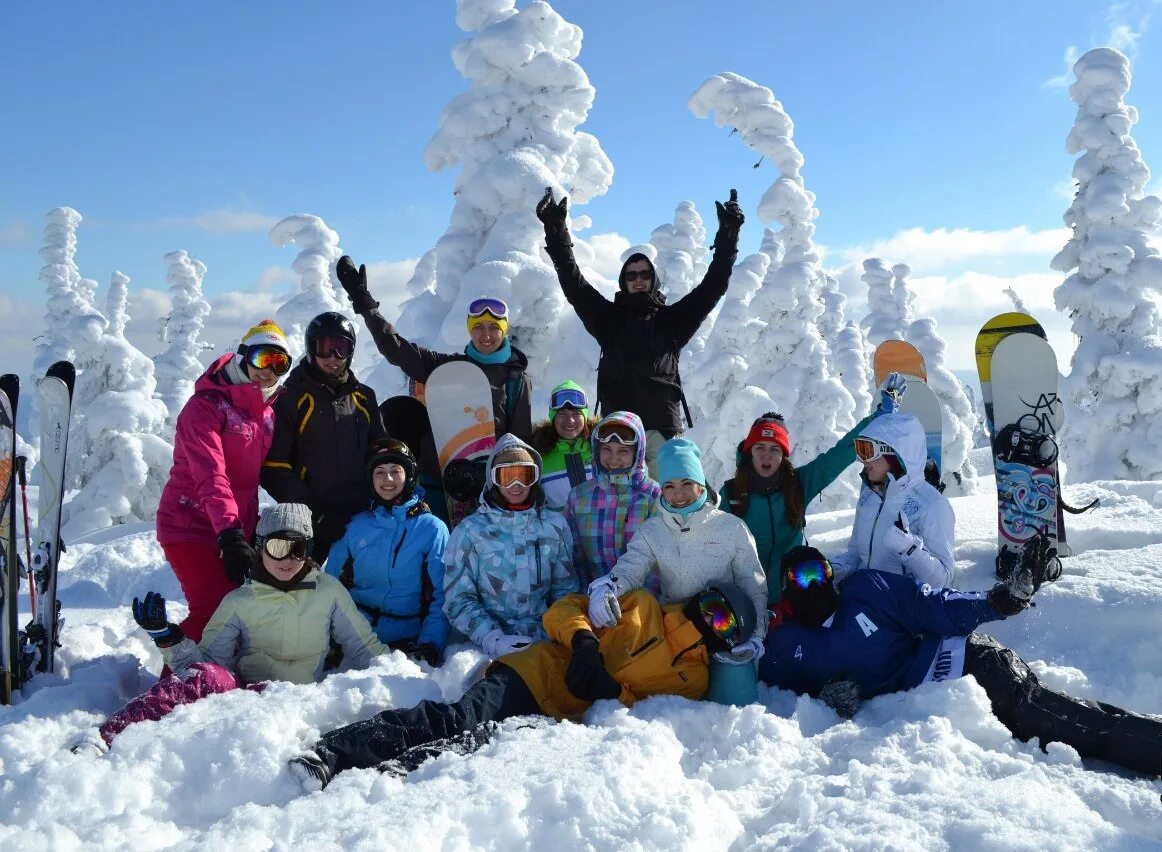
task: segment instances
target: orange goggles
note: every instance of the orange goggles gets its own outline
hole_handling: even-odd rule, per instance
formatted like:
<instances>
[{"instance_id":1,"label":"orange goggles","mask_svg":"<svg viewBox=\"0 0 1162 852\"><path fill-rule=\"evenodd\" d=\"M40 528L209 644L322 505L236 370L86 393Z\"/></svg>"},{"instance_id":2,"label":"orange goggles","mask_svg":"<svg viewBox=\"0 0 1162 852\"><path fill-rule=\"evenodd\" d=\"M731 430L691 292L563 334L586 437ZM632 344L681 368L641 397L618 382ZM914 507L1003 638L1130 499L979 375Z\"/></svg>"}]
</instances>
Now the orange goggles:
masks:
<instances>
[{"instance_id":1,"label":"orange goggles","mask_svg":"<svg viewBox=\"0 0 1162 852\"><path fill-rule=\"evenodd\" d=\"M532 487L539 479L539 472L536 465L523 462L514 462L494 466L492 470L492 478L493 484L502 489L510 488L516 482L525 487Z\"/></svg>"},{"instance_id":2,"label":"orange goggles","mask_svg":"<svg viewBox=\"0 0 1162 852\"><path fill-rule=\"evenodd\" d=\"M862 462L870 462L886 455L895 455L895 451L891 445L885 443L874 439L864 438L856 438L854 441L854 447L857 458Z\"/></svg>"}]
</instances>

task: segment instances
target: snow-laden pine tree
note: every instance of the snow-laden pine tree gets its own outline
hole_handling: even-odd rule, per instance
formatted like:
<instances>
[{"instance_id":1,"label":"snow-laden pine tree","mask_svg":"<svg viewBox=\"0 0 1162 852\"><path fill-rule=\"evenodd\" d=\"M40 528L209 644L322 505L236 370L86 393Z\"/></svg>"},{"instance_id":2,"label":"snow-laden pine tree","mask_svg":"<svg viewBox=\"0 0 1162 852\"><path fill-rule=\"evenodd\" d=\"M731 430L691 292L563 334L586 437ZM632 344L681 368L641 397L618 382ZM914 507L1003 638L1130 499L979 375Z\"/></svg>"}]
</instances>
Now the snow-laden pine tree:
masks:
<instances>
[{"instance_id":1,"label":"snow-laden pine tree","mask_svg":"<svg viewBox=\"0 0 1162 852\"><path fill-rule=\"evenodd\" d=\"M907 329L916 318L916 298L909 285L908 278L911 273L911 269L907 264L897 263L892 266L892 296L896 315L902 328Z\"/></svg>"},{"instance_id":2,"label":"snow-laden pine tree","mask_svg":"<svg viewBox=\"0 0 1162 852\"><path fill-rule=\"evenodd\" d=\"M1013 304L1015 311L1022 313L1029 314L1029 311L1025 303L1012 285L1010 285L1003 291L1009 298Z\"/></svg>"},{"instance_id":3,"label":"snow-laden pine tree","mask_svg":"<svg viewBox=\"0 0 1162 852\"><path fill-rule=\"evenodd\" d=\"M1061 450L1073 480L1112 479L1150 480L1162 477L1162 343L1159 319L1159 289L1162 285L1162 259L1147 238L1158 231L1162 200L1144 191L1151 175L1130 132L1138 117L1137 110L1123 101L1132 83L1128 59L1116 50L1100 47L1083 55L1075 64L1070 96L1078 106L1075 123L1067 139L1068 152L1080 155L1072 170L1079 189L1063 220L1073 230L1070 240L1052 261L1052 269L1070 274L1054 293L1056 306L1070 315L1074 332L1080 339L1063 387L1069 403Z\"/></svg>"},{"instance_id":4,"label":"snow-laden pine tree","mask_svg":"<svg viewBox=\"0 0 1162 852\"><path fill-rule=\"evenodd\" d=\"M80 490L65 507L63 536L67 541L88 531L119 524L153 519L172 463L173 446L163 438L167 409L157 396L153 362L126 340L123 332L127 321L127 276L114 272L106 306L108 318L95 311L75 318L69 327L77 347L78 380L75 389L67 475L68 488Z\"/></svg>"},{"instance_id":5,"label":"snow-laden pine tree","mask_svg":"<svg viewBox=\"0 0 1162 852\"><path fill-rule=\"evenodd\" d=\"M210 303L203 297L202 284L206 270L204 262L191 257L185 250L166 253L163 258L169 265L166 277L171 301L170 314L158 320L158 338L168 347L153 359L158 387L158 395L167 408L166 435L172 435L175 429L177 416L193 393L195 381L203 370L200 357L204 351L212 347L201 338L205 321L210 312Z\"/></svg>"},{"instance_id":6,"label":"snow-laden pine tree","mask_svg":"<svg viewBox=\"0 0 1162 852\"><path fill-rule=\"evenodd\" d=\"M846 298L840 290L838 278L825 272L820 296L823 306L817 325L821 336L829 347L828 363L829 371L834 375L838 375L835 366L835 349L838 337L846 322Z\"/></svg>"},{"instance_id":7,"label":"snow-laden pine tree","mask_svg":"<svg viewBox=\"0 0 1162 852\"><path fill-rule=\"evenodd\" d=\"M973 448L974 433L977 423L976 413L961 382L946 366L946 344L938 332L936 321L930 317L912 321L906 331L906 338L924 357L928 384L940 402L945 414L942 442L942 463L944 479L949 495L971 493L975 488L976 469L969 458L969 451Z\"/></svg>"},{"instance_id":8,"label":"snow-laden pine tree","mask_svg":"<svg viewBox=\"0 0 1162 852\"><path fill-rule=\"evenodd\" d=\"M870 348L873 352L880 343L890 339L903 339L908 320L905 315L907 300L903 293L897 293L895 282L907 274L900 276L896 271L900 265L890 267L882 258L868 258L863 263L863 272L861 279L868 285L868 313L861 322Z\"/></svg>"},{"instance_id":9,"label":"snow-laden pine tree","mask_svg":"<svg viewBox=\"0 0 1162 852\"><path fill-rule=\"evenodd\" d=\"M757 386L770 396L787 419L792 436L792 459L800 465L833 446L838 437L854 424L856 413L853 398L828 369L828 348L817 328L823 310L822 293L826 277L813 240L817 215L814 194L807 190L800 170L805 160L793 141L793 123L771 90L729 71L707 79L688 100L689 109L698 117L713 115L716 126L736 128L744 143L763 154L781 172L777 180L766 190L758 208L759 219L781 225L777 236L784 253L780 263L769 266L762 285L750 303L751 312L765 321L754 355L750 360L744 384ZM850 502L856 492L852 482L841 480L831 492L838 497L827 504ZM749 421L734 425L740 439L750 425Z\"/></svg>"},{"instance_id":10,"label":"snow-laden pine tree","mask_svg":"<svg viewBox=\"0 0 1162 852\"><path fill-rule=\"evenodd\" d=\"M40 255L45 264L38 274L47 292L45 321L47 329L38 337L33 367L34 377L40 377L56 361L74 359L76 352L69 326L73 318L89 313L89 306L79 289L81 278L75 259L77 244L76 231L83 218L78 212L69 207L58 207L48 213Z\"/></svg>"},{"instance_id":11,"label":"snow-laden pine tree","mask_svg":"<svg viewBox=\"0 0 1162 852\"><path fill-rule=\"evenodd\" d=\"M339 245L339 235L320 217L308 214L296 214L283 219L270 230L270 240L278 246L297 245L300 249L291 267L300 277L300 288L277 310L275 320L286 335L292 357L297 358L304 353L306 327L314 317L323 312L336 311L353 316L349 305L336 299L337 278L335 274L336 263L343 253Z\"/></svg>"},{"instance_id":12,"label":"snow-laden pine tree","mask_svg":"<svg viewBox=\"0 0 1162 852\"><path fill-rule=\"evenodd\" d=\"M870 368L871 355L863 329L853 321L848 321L836 335L835 344L832 350L832 362L835 375L843 384L853 398L856 412L870 411L875 407L873 389L874 378Z\"/></svg>"},{"instance_id":13,"label":"snow-laden pine tree","mask_svg":"<svg viewBox=\"0 0 1162 852\"><path fill-rule=\"evenodd\" d=\"M676 208L673 222L664 224L654 229L650 237L650 242L657 250L655 265L659 280L668 301L672 304L690 292L705 276L708 266L709 251L706 244L707 233L704 223L693 202L684 200Z\"/></svg>"},{"instance_id":14,"label":"snow-laden pine tree","mask_svg":"<svg viewBox=\"0 0 1162 852\"><path fill-rule=\"evenodd\" d=\"M424 163L433 171L459 166L450 226L421 262L409 286L419 294L406 303L396 324L400 333L442 351L461 351L468 341L465 323L469 302L482 295L498 296L510 304L510 340L529 356L529 373L538 397L563 378L574 378L589 387L599 350L563 298L554 270L542 253L543 229L533 210L548 186L569 197L570 209L608 191L614 169L596 138L576 129L586 119L596 93L576 59L581 49L582 31L539 0L517 7L515 0L457 0L456 24L471 35L453 47L453 63L470 85L445 107L438 130L424 149ZM533 400L533 410L540 410L543 398Z\"/></svg>"}]
</instances>

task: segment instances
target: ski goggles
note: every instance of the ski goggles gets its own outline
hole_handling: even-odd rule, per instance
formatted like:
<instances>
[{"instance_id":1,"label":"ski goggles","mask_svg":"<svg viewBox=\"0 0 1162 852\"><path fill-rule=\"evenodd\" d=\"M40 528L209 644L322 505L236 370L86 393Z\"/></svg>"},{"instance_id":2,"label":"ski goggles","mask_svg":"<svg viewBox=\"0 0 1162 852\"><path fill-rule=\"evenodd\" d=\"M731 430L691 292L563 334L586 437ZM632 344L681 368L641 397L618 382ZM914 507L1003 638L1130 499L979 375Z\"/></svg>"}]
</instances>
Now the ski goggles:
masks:
<instances>
[{"instance_id":1,"label":"ski goggles","mask_svg":"<svg viewBox=\"0 0 1162 852\"><path fill-rule=\"evenodd\" d=\"M257 369L268 369L280 376L288 372L291 366L291 359L286 351L276 346L266 345L258 345L248 347L244 356L246 363Z\"/></svg>"},{"instance_id":2,"label":"ski goggles","mask_svg":"<svg viewBox=\"0 0 1162 852\"><path fill-rule=\"evenodd\" d=\"M532 487L539 479L539 471L536 465L525 462L512 462L494 466L491 473L493 485L505 490L515 483L518 483L525 487Z\"/></svg>"},{"instance_id":3,"label":"ski goggles","mask_svg":"<svg viewBox=\"0 0 1162 852\"><path fill-rule=\"evenodd\" d=\"M298 561L303 561L309 556L311 548L311 540L297 536L291 537L285 534L275 533L270 536L266 537L263 543L263 551L274 560L281 561L292 559Z\"/></svg>"},{"instance_id":4,"label":"ski goggles","mask_svg":"<svg viewBox=\"0 0 1162 852\"><path fill-rule=\"evenodd\" d=\"M508 306L503 300L493 297L484 297L473 300L468 307L468 316L472 318L478 318L486 314L488 314L497 319L506 319L508 316Z\"/></svg>"},{"instance_id":5,"label":"ski goggles","mask_svg":"<svg viewBox=\"0 0 1162 852\"><path fill-rule=\"evenodd\" d=\"M577 409L583 409L587 408L587 399L583 390L567 388L553 392L550 401L550 409L556 411L568 406Z\"/></svg>"},{"instance_id":6,"label":"ski goggles","mask_svg":"<svg viewBox=\"0 0 1162 852\"><path fill-rule=\"evenodd\" d=\"M716 636L732 647L741 640L741 627L733 609L721 592L715 589L709 589L700 598L698 602L699 611L705 623Z\"/></svg>"},{"instance_id":7,"label":"ski goggles","mask_svg":"<svg viewBox=\"0 0 1162 852\"><path fill-rule=\"evenodd\" d=\"M870 462L880 458L885 455L895 455L895 449L890 445L878 440L863 437L854 439L854 447L857 458L862 462Z\"/></svg>"},{"instance_id":8,"label":"ski goggles","mask_svg":"<svg viewBox=\"0 0 1162 852\"><path fill-rule=\"evenodd\" d=\"M354 351L354 345L350 340L344 337L327 337L318 337L314 342L313 354L317 357L332 357L346 360L351 357Z\"/></svg>"},{"instance_id":9,"label":"ski goggles","mask_svg":"<svg viewBox=\"0 0 1162 852\"><path fill-rule=\"evenodd\" d=\"M833 569L827 560L812 559L798 563L788 568L784 577L786 586L792 585L800 589L806 590L814 583L821 585L826 585L831 583L833 579Z\"/></svg>"},{"instance_id":10,"label":"ski goggles","mask_svg":"<svg viewBox=\"0 0 1162 852\"><path fill-rule=\"evenodd\" d=\"M607 435L597 437L598 444L610 444L614 443L626 446L636 446L638 442L636 438L628 439L624 438L615 431L611 431Z\"/></svg>"}]
</instances>

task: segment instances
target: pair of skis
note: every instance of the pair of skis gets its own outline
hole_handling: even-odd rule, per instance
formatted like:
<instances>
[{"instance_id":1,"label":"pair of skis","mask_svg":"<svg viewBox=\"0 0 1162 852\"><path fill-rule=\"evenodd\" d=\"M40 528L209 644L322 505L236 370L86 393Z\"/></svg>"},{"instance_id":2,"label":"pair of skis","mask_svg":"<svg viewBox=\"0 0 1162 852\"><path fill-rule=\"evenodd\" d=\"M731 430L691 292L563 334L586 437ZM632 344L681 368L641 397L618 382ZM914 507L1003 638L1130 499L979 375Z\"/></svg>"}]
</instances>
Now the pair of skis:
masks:
<instances>
[{"instance_id":1,"label":"pair of skis","mask_svg":"<svg viewBox=\"0 0 1162 852\"><path fill-rule=\"evenodd\" d=\"M61 506L75 370L71 362L55 362L38 385L39 409L41 425L41 458L38 467L39 491L37 543L31 562L35 607L33 618L24 631L20 631L18 598L21 563L17 547L16 482L24 473L16 452L16 422L20 385L18 377L12 374L0 375L0 511L0 532L3 552L0 556L0 622L3 626L0 672L0 704L11 704L15 692L37 672L52 672L61 623L57 593L57 569L61 548L60 535ZM25 522L26 540L30 535L25 502Z\"/></svg>"}]
</instances>

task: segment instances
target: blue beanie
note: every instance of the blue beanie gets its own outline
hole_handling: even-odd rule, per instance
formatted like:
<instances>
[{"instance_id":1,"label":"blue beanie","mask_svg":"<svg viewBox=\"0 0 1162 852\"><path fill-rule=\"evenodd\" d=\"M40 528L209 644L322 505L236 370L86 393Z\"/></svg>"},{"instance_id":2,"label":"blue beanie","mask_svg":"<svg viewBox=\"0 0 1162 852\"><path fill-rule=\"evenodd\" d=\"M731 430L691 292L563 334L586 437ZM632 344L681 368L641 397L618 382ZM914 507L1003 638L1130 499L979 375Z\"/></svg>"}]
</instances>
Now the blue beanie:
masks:
<instances>
[{"instance_id":1,"label":"blue beanie","mask_svg":"<svg viewBox=\"0 0 1162 852\"><path fill-rule=\"evenodd\" d=\"M672 479L689 479L705 487L706 480L701 461L701 453L696 444L684 438L675 438L665 442L658 451L659 482L663 484Z\"/></svg>"}]
</instances>

